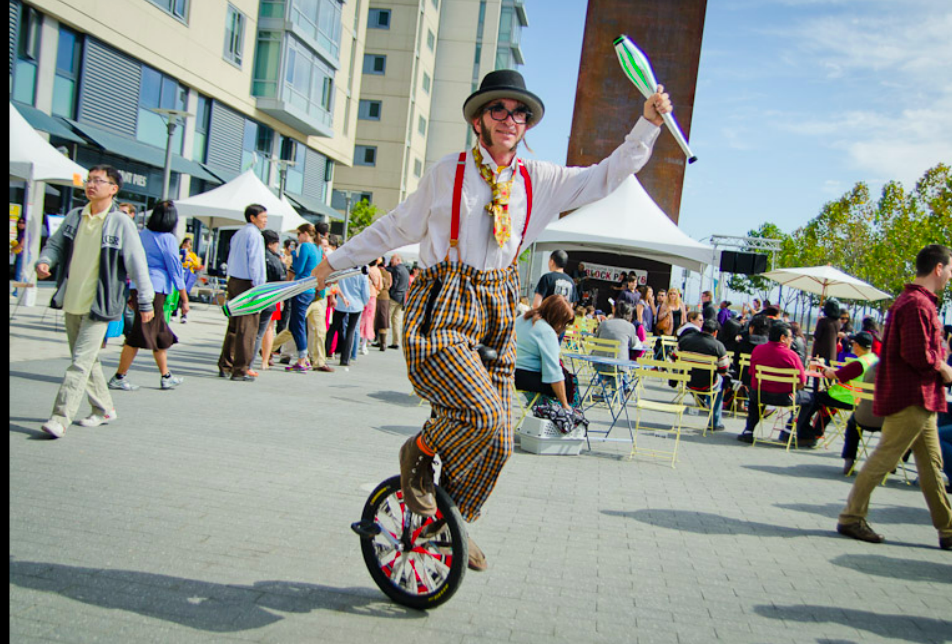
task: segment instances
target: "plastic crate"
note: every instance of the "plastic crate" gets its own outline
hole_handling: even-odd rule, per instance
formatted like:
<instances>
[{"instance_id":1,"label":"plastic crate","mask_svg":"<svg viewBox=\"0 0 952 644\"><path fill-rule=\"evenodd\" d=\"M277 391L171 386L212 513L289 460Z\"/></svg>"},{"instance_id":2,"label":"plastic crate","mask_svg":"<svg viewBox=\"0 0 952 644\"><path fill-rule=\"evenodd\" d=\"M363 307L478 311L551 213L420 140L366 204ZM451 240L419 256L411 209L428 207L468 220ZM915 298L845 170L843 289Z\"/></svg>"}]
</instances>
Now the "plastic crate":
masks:
<instances>
[{"instance_id":1,"label":"plastic crate","mask_svg":"<svg viewBox=\"0 0 952 644\"><path fill-rule=\"evenodd\" d=\"M520 447L525 451L540 455L579 455L582 445L585 441L584 429L578 429L568 434L562 434L551 421L530 416L525 419L517 434L520 440Z\"/></svg>"}]
</instances>

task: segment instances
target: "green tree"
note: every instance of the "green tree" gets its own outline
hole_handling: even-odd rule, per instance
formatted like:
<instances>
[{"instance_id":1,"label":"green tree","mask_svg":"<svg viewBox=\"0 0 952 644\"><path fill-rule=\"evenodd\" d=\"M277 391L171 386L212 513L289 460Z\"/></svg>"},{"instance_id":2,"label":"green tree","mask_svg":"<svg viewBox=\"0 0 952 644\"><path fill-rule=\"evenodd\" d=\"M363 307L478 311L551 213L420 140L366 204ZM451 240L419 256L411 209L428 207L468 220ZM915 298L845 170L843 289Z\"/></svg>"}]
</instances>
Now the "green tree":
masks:
<instances>
[{"instance_id":1,"label":"green tree","mask_svg":"<svg viewBox=\"0 0 952 644\"><path fill-rule=\"evenodd\" d=\"M367 227L381 214L383 214L383 210L374 205L370 204L366 198L352 206L348 227L348 237L352 237L360 232Z\"/></svg>"}]
</instances>

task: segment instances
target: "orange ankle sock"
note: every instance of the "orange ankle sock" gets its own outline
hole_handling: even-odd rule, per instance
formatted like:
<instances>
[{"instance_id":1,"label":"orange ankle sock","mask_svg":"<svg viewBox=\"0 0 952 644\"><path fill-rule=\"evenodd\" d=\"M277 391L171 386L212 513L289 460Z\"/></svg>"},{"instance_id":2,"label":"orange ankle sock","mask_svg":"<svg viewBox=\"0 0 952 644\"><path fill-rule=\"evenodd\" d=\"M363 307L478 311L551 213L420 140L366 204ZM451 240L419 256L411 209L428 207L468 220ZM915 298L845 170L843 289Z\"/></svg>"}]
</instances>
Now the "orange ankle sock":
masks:
<instances>
[{"instance_id":1,"label":"orange ankle sock","mask_svg":"<svg viewBox=\"0 0 952 644\"><path fill-rule=\"evenodd\" d=\"M422 452L427 456L431 457L435 456L435 451L430 448L425 442L421 433L417 438L417 445Z\"/></svg>"}]
</instances>

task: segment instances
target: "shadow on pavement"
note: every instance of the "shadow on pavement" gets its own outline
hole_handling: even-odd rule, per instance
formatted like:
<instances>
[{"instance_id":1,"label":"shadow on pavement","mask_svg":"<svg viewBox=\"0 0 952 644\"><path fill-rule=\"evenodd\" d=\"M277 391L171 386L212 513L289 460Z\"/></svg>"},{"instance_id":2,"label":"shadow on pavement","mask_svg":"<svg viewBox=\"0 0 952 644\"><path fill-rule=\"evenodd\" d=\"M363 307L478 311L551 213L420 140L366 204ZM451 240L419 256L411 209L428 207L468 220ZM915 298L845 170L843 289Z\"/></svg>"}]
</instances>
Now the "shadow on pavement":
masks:
<instances>
[{"instance_id":1,"label":"shadow on pavement","mask_svg":"<svg viewBox=\"0 0 952 644\"><path fill-rule=\"evenodd\" d=\"M368 394L368 397L379 401L398 405L404 407L417 407L420 403L420 398L407 392L387 391L379 391Z\"/></svg>"},{"instance_id":2,"label":"shadow on pavement","mask_svg":"<svg viewBox=\"0 0 952 644\"><path fill-rule=\"evenodd\" d=\"M40 425L46 422L46 418L41 419L35 418L14 418L10 417L10 431L27 435L32 440L50 440L51 437L38 428ZM35 423L35 428L28 427L24 425L14 423L15 421Z\"/></svg>"},{"instance_id":3,"label":"shadow on pavement","mask_svg":"<svg viewBox=\"0 0 952 644\"><path fill-rule=\"evenodd\" d=\"M101 569L28 561L15 561L11 556L9 568L11 585L58 594L64 597L103 608L123 610L205 631L221 633L261 628L285 618L275 612L306 613L320 609L364 615L404 619L425 618L426 612L411 610L392 604L374 588L339 588L298 582L276 581L260 581L250 585L230 585L136 571Z\"/></svg>"},{"instance_id":4,"label":"shadow on pavement","mask_svg":"<svg viewBox=\"0 0 952 644\"><path fill-rule=\"evenodd\" d=\"M393 435L403 437L408 437L413 436L421 431L422 425L414 426L401 426L387 425L372 428L379 431Z\"/></svg>"},{"instance_id":5,"label":"shadow on pavement","mask_svg":"<svg viewBox=\"0 0 952 644\"><path fill-rule=\"evenodd\" d=\"M47 375L18 371L10 371L8 375L12 378L19 378L56 384L58 385L62 383L63 379L63 375Z\"/></svg>"},{"instance_id":6,"label":"shadow on pavement","mask_svg":"<svg viewBox=\"0 0 952 644\"><path fill-rule=\"evenodd\" d=\"M873 505L870 510L869 520L873 524L910 524L931 523L931 518L927 509L920 507L892 506L879 506ZM774 507L823 516L836 520L843 508L843 503L817 504L795 503L776 503Z\"/></svg>"},{"instance_id":7,"label":"shadow on pavement","mask_svg":"<svg viewBox=\"0 0 952 644\"><path fill-rule=\"evenodd\" d=\"M842 465L825 464L817 463L802 463L797 465L785 466L759 465L746 464L740 466L747 469L768 473L800 478L835 479L839 479L847 483L852 484L853 479L842 476Z\"/></svg>"},{"instance_id":8,"label":"shadow on pavement","mask_svg":"<svg viewBox=\"0 0 952 644\"><path fill-rule=\"evenodd\" d=\"M701 534L718 534L729 535L744 534L763 537L776 537L785 538L811 536L834 537L838 536L834 530L807 530L730 518L710 513L681 510L670 510L652 509L623 512L607 510L602 511L604 515L633 519L637 521L658 527Z\"/></svg>"},{"instance_id":9,"label":"shadow on pavement","mask_svg":"<svg viewBox=\"0 0 952 644\"><path fill-rule=\"evenodd\" d=\"M952 584L952 565L930 562L873 555L844 554L830 560L832 564L854 570L861 573L896 579L918 582L927 582Z\"/></svg>"},{"instance_id":10,"label":"shadow on pavement","mask_svg":"<svg viewBox=\"0 0 952 644\"><path fill-rule=\"evenodd\" d=\"M753 610L760 616L791 622L818 623L837 623L849 627L887 637L925 644L940 642L952 642L952 621L941 620L918 616L909 616L817 605L786 606L778 605L756 605Z\"/></svg>"}]
</instances>

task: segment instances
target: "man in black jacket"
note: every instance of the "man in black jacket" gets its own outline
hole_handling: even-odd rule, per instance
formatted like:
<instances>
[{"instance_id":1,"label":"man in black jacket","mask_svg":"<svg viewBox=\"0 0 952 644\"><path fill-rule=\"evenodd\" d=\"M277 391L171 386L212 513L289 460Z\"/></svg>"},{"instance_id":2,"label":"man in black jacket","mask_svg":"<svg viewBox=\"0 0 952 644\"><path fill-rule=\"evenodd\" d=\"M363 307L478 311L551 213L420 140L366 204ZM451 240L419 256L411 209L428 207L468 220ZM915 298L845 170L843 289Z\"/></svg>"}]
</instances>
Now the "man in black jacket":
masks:
<instances>
[{"instance_id":1,"label":"man in black jacket","mask_svg":"<svg viewBox=\"0 0 952 644\"><path fill-rule=\"evenodd\" d=\"M683 334L678 341L678 352L688 352L717 357L717 376L712 387L717 393L713 400L713 407L709 429L716 430L724 429L721 419L724 391L730 388L730 380L726 376L731 362L724 345L716 338L721 327L715 318L703 321L700 332ZM691 374L691 379L688 384L689 389L706 392L711 389L710 375L709 371L702 369L692 369Z\"/></svg>"},{"instance_id":2,"label":"man in black jacket","mask_svg":"<svg viewBox=\"0 0 952 644\"><path fill-rule=\"evenodd\" d=\"M392 275L392 284L389 290L390 300L390 326L392 337L392 341L388 348L396 349L400 347L403 328L404 309L406 297L410 282L408 269L402 262L401 256L396 253L392 255L390 265L386 270Z\"/></svg>"}]
</instances>

